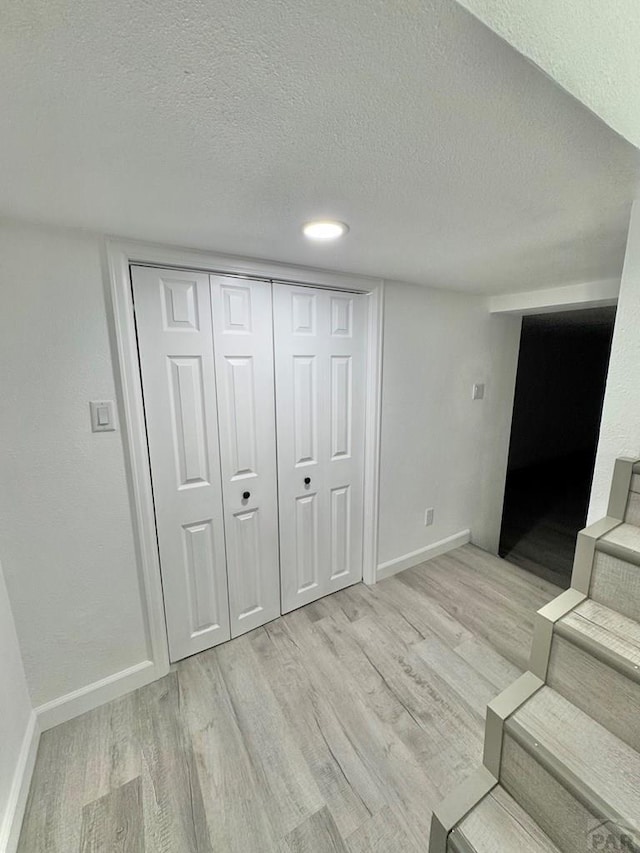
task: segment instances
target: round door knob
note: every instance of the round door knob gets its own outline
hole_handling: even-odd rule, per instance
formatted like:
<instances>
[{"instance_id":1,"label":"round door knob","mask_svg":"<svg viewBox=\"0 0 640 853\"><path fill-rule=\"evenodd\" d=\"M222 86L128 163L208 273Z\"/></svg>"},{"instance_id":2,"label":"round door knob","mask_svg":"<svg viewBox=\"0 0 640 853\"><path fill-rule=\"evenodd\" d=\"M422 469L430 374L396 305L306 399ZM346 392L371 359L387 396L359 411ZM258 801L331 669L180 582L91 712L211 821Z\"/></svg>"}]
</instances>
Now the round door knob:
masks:
<instances>
[{"instance_id":1,"label":"round door knob","mask_svg":"<svg viewBox=\"0 0 640 853\"><path fill-rule=\"evenodd\" d=\"M250 497L251 496L249 491L245 491L242 496L244 500L248 500Z\"/></svg>"},{"instance_id":2,"label":"round door knob","mask_svg":"<svg viewBox=\"0 0 640 853\"><path fill-rule=\"evenodd\" d=\"M311 478L309 477L305 477L304 480L305 485L309 485L311 482Z\"/></svg>"}]
</instances>

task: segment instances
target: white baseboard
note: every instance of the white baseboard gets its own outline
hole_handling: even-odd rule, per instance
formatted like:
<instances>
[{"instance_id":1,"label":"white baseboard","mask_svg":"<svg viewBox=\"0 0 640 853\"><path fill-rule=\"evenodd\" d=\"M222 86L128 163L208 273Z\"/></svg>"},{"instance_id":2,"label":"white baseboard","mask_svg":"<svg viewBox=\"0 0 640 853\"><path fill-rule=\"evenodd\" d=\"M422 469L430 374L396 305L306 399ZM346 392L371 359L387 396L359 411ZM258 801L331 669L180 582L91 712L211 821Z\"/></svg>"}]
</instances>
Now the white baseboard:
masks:
<instances>
[{"instance_id":1,"label":"white baseboard","mask_svg":"<svg viewBox=\"0 0 640 853\"><path fill-rule=\"evenodd\" d=\"M471 531L466 529L423 548L378 565L377 570L377 581L386 578L464 545L470 541Z\"/></svg>"},{"instance_id":2,"label":"white baseboard","mask_svg":"<svg viewBox=\"0 0 640 853\"><path fill-rule=\"evenodd\" d=\"M42 732L141 687L163 676L169 671L167 666L155 664L153 661L147 660L37 707L35 711Z\"/></svg>"},{"instance_id":3,"label":"white baseboard","mask_svg":"<svg viewBox=\"0 0 640 853\"><path fill-rule=\"evenodd\" d=\"M15 853L18 843L32 776L36 758L40 735L39 721L34 710L29 720L20 751L7 804L0 828L0 853Z\"/></svg>"}]
</instances>

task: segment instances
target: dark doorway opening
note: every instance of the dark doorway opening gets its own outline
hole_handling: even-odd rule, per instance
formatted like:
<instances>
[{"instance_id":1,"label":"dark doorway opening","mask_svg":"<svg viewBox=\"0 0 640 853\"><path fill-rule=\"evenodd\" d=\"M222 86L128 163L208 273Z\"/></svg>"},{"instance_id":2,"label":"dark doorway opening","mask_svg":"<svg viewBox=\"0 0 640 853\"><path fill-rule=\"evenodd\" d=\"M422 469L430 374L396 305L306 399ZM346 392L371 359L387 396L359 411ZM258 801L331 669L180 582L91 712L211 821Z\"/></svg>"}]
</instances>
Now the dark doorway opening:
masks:
<instances>
[{"instance_id":1,"label":"dark doorway opening","mask_svg":"<svg viewBox=\"0 0 640 853\"><path fill-rule=\"evenodd\" d=\"M615 306L523 317L499 553L503 557L565 588L569 587L577 532L585 525L594 466L615 315Z\"/></svg>"}]
</instances>

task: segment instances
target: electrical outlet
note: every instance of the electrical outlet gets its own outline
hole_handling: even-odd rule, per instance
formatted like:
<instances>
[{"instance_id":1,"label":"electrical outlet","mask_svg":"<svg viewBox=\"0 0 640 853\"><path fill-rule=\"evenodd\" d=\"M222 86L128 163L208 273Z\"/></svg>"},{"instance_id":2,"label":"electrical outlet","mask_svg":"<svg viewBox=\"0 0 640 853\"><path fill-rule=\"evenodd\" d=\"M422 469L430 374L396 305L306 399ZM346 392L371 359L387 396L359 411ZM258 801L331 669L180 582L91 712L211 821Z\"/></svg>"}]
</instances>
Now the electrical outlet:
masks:
<instances>
[{"instance_id":1,"label":"electrical outlet","mask_svg":"<svg viewBox=\"0 0 640 853\"><path fill-rule=\"evenodd\" d=\"M429 526L433 524L434 516L434 508L427 508L425 511L425 517L424 522L425 526Z\"/></svg>"}]
</instances>

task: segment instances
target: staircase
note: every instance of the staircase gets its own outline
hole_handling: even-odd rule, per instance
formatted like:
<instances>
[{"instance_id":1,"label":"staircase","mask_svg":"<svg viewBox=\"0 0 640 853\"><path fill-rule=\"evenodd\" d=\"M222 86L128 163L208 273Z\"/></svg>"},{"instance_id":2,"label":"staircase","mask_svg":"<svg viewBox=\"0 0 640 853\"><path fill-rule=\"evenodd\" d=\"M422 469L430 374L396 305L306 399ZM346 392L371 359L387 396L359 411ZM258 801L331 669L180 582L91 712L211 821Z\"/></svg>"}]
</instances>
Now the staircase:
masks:
<instances>
[{"instance_id":1,"label":"staircase","mask_svg":"<svg viewBox=\"0 0 640 853\"><path fill-rule=\"evenodd\" d=\"M537 612L529 669L487 707L483 765L438 806L432 820L429 853L587 853L591 851L640 851L640 460L618 459L615 466L607 516L578 534L571 588Z\"/></svg>"}]
</instances>

